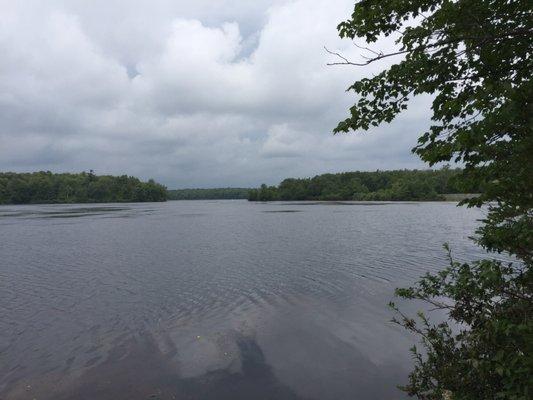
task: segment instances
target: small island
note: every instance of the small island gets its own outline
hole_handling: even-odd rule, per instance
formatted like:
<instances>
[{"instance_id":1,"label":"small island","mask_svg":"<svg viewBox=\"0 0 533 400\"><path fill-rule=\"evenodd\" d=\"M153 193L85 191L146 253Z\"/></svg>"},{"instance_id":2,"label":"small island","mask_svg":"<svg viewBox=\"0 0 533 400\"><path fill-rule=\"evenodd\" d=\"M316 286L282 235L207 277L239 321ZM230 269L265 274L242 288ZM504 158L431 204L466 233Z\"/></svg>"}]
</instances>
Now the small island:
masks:
<instances>
[{"instance_id":1,"label":"small island","mask_svg":"<svg viewBox=\"0 0 533 400\"><path fill-rule=\"evenodd\" d=\"M0 204L37 204L60 203L97 203L128 202L162 202L167 200L167 188L151 179L144 183L137 178L125 175L119 176L103 175L97 176L93 172L69 173L53 173L49 171L41 171L30 173L16 173L10 172L0 173Z\"/></svg>"}]
</instances>

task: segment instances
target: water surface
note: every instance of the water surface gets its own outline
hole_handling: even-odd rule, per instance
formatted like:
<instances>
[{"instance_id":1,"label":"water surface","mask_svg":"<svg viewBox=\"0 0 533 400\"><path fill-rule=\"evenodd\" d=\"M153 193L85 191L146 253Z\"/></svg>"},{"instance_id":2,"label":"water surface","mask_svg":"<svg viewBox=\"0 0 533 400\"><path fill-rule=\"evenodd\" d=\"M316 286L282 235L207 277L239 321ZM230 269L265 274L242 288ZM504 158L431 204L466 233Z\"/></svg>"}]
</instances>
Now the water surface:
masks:
<instances>
[{"instance_id":1,"label":"water surface","mask_svg":"<svg viewBox=\"0 0 533 400\"><path fill-rule=\"evenodd\" d=\"M468 260L481 255L469 239L483 211L458 208L452 203L249 203L245 201L186 201L140 204L0 206L0 399L377 399L404 398L395 386L405 382L411 363L408 348L414 339L388 322L392 315L386 306L395 287L410 284L427 271L435 271L447 264L442 244L449 241L457 258Z\"/></svg>"}]
</instances>

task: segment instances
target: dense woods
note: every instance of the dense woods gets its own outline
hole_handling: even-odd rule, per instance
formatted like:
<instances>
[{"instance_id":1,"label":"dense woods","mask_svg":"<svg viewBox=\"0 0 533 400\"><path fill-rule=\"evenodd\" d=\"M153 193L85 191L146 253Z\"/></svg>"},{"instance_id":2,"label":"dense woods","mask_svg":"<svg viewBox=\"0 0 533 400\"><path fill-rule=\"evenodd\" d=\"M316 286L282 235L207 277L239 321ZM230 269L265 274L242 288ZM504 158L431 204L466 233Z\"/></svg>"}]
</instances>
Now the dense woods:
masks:
<instances>
[{"instance_id":1,"label":"dense woods","mask_svg":"<svg viewBox=\"0 0 533 400\"><path fill-rule=\"evenodd\" d=\"M248 197L250 201L295 200L358 200L375 201L444 200L444 194L453 193L477 193L480 189L477 185L461 182L456 177L461 173L459 169L444 168L439 170L404 170L361 172L348 172L333 174L324 174L309 178L297 179L291 178L283 180L278 187L263 185L258 189L251 190Z\"/></svg>"},{"instance_id":2,"label":"dense woods","mask_svg":"<svg viewBox=\"0 0 533 400\"><path fill-rule=\"evenodd\" d=\"M167 195L165 187L151 180L143 182L134 177L124 175L120 176L111 176L107 175L97 176L92 171L73 174L69 173L55 174L48 171L30 173L0 173L0 204L64 203L92 203L115 202L137 202L166 201Z\"/></svg>"},{"instance_id":3,"label":"dense woods","mask_svg":"<svg viewBox=\"0 0 533 400\"><path fill-rule=\"evenodd\" d=\"M214 188L210 189L184 189L168 190L168 200L191 200L214 199L246 199L250 190L249 188Z\"/></svg>"}]
</instances>

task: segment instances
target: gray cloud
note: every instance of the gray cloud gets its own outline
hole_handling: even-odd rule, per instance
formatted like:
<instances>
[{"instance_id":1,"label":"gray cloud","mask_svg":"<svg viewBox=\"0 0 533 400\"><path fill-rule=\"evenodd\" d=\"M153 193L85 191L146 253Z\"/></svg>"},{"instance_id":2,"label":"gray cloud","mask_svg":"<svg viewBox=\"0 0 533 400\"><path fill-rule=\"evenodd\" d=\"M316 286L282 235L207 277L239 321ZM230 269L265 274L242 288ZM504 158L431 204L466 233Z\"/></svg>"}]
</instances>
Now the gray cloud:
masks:
<instances>
[{"instance_id":1,"label":"gray cloud","mask_svg":"<svg viewBox=\"0 0 533 400\"><path fill-rule=\"evenodd\" d=\"M19 171L50 169L54 171L76 171L94 169L97 173L130 174L146 178L152 177L171 187L244 186L278 182L286 176L312 176L319 173L338 171L420 167L424 165L409 151L429 119L429 99L418 99L407 113L391 124L378 127L367 133L332 136L332 128L343 118L354 99L345 89L357 78L375 73L385 65L362 68L325 66L332 58L323 49L324 44L354 58L360 54L351 42L338 39L335 25L350 14L354 0L238 1L132 1L124 8L124 2L104 0L91 1L59 0L18 2L0 0L0 169ZM391 45L389 39L380 43L381 49Z\"/></svg>"}]
</instances>

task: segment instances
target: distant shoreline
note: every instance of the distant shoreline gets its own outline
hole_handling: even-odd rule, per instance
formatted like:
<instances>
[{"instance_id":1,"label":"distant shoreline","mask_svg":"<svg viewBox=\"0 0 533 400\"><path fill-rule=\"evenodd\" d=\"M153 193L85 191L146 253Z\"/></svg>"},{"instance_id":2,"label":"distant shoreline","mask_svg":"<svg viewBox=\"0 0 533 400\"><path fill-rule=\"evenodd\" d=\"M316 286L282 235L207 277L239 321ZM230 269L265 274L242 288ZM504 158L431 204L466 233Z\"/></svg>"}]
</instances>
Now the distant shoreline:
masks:
<instances>
[{"instance_id":1,"label":"distant shoreline","mask_svg":"<svg viewBox=\"0 0 533 400\"><path fill-rule=\"evenodd\" d=\"M454 194L450 194L449 198L438 200L395 200L381 201L377 200L373 201L341 200L285 200L263 201L248 201L247 199L239 198L232 199L224 198L192 199L168 199L164 201L113 201L91 202L46 202L24 203L1 203L0 207L5 206L27 206L50 205L88 205L111 204L117 205L126 204L156 203L167 202L194 201L212 201L216 200L239 201L246 201L252 203L257 203L268 204L272 203L292 205L317 205L321 204L330 205L379 205L398 204L421 203L428 202L432 203L445 202L454 203L469 198L477 196L479 194L466 194L462 195Z\"/></svg>"},{"instance_id":2,"label":"distant shoreline","mask_svg":"<svg viewBox=\"0 0 533 400\"><path fill-rule=\"evenodd\" d=\"M440 202L457 202L469 198L475 197L480 195L475 193L476 194L444 194L444 199L430 200L377 200L369 201L347 200L274 200L262 201L258 200L248 201L252 203L284 203L294 205L303 204L301 205L320 204L352 204L356 205L387 204L410 203L433 202L433 203ZM220 200L248 200L241 198L206 198L202 199L168 199L169 202L174 201L197 201Z\"/></svg>"},{"instance_id":3,"label":"distant shoreline","mask_svg":"<svg viewBox=\"0 0 533 400\"><path fill-rule=\"evenodd\" d=\"M151 179L146 182L132 176L123 175L119 176L105 175L96 175L92 170L88 172L74 173L53 173L49 171L43 171L27 173L0 172L0 204L12 205L21 204L71 204L118 203L163 202L167 200L167 188Z\"/></svg>"},{"instance_id":4,"label":"distant shoreline","mask_svg":"<svg viewBox=\"0 0 533 400\"><path fill-rule=\"evenodd\" d=\"M249 191L248 200L253 201L270 201L283 200L287 201L302 200L332 201L458 201L470 197L470 193L479 193L484 189L464 178L464 170L445 167L437 170L394 170L358 171L318 175L311 178L288 178L284 180L277 186L270 186L263 184L258 188Z\"/></svg>"},{"instance_id":5,"label":"distant shoreline","mask_svg":"<svg viewBox=\"0 0 533 400\"><path fill-rule=\"evenodd\" d=\"M92 205L113 204L120 205L127 204L131 204L154 203L165 203L169 200L162 200L160 201L112 201L90 202L43 202L21 203L0 203L0 207L5 206L29 206L50 205Z\"/></svg>"}]
</instances>

